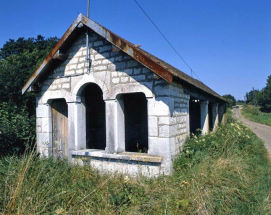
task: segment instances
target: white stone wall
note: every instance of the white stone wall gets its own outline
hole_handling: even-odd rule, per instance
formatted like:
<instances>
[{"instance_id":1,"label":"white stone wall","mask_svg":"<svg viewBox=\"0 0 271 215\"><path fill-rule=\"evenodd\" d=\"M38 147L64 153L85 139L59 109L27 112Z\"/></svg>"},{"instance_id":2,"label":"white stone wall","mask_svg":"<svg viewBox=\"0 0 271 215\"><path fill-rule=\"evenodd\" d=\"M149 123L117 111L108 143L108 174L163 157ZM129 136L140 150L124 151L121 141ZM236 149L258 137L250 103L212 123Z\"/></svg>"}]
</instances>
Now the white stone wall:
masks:
<instances>
[{"instance_id":1,"label":"white stone wall","mask_svg":"<svg viewBox=\"0 0 271 215\"><path fill-rule=\"evenodd\" d=\"M91 65L86 60L85 36L83 33L74 43L68 51L68 58L55 69L50 72L47 78L41 85L41 91L37 96L37 139L38 149L44 156L50 156L52 134L50 100L64 98L68 104L69 130L69 151L84 149L84 111L81 101L81 92L85 85L89 83L95 83L102 89L107 111L106 121L107 147L106 149L107 153L117 153L119 141L116 126L118 121L117 116L117 95L125 93L141 92L145 94L148 106L148 139L149 147L148 154L153 155L162 156L163 160L160 166L152 167L152 171L167 174L172 173L172 160L178 153L189 131L189 96L184 93L182 86L176 83L170 85L162 79L154 79L153 72L136 61L122 51L112 51L112 46L109 42L97 35L91 35L89 44L90 48ZM113 165L108 162L103 162L95 161L100 164L101 168L110 169L107 165Z\"/></svg>"}]
</instances>

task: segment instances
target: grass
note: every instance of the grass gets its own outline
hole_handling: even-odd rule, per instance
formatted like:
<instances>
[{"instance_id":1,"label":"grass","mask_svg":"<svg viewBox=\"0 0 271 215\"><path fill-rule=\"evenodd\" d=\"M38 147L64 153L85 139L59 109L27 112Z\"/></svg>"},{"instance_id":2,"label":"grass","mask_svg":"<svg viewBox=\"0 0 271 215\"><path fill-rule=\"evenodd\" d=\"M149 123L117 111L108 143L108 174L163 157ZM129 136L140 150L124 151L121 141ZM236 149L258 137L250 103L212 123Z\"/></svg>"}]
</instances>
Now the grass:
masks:
<instances>
[{"instance_id":1,"label":"grass","mask_svg":"<svg viewBox=\"0 0 271 215\"><path fill-rule=\"evenodd\" d=\"M215 133L210 133L204 136L195 136L188 140L179 156L174 163L175 173L171 176L162 176L158 178L148 179L143 177L135 178L118 175L103 175L87 166L74 166L64 160L43 159L37 158L32 151L20 157L6 157L0 160L0 213L7 214L271 214L271 165L267 158L267 153L262 142L247 128L228 117L229 122L224 127L219 127Z\"/></svg>"},{"instance_id":2,"label":"grass","mask_svg":"<svg viewBox=\"0 0 271 215\"><path fill-rule=\"evenodd\" d=\"M246 118L252 121L256 122L270 126L271 126L271 113L265 113L260 111L258 107L256 109L252 106L248 105L246 106L244 106L241 110L241 114Z\"/></svg>"}]
</instances>

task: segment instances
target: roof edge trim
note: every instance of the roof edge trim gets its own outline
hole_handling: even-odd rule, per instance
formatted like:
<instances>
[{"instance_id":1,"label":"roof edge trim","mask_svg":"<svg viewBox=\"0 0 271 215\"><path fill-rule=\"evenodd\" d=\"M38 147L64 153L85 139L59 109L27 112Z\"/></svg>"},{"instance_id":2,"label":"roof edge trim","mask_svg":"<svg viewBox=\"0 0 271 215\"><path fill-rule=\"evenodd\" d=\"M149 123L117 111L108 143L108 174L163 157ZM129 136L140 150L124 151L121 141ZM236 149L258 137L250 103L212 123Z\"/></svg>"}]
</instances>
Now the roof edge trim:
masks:
<instances>
[{"instance_id":1,"label":"roof edge trim","mask_svg":"<svg viewBox=\"0 0 271 215\"><path fill-rule=\"evenodd\" d=\"M42 71L47 64L53 57L66 40L71 34L81 21L83 15L80 13L78 16L65 33L61 38L50 52L36 70L31 76L28 80L26 84L23 86L22 90L22 94L24 94L38 78L41 75Z\"/></svg>"}]
</instances>

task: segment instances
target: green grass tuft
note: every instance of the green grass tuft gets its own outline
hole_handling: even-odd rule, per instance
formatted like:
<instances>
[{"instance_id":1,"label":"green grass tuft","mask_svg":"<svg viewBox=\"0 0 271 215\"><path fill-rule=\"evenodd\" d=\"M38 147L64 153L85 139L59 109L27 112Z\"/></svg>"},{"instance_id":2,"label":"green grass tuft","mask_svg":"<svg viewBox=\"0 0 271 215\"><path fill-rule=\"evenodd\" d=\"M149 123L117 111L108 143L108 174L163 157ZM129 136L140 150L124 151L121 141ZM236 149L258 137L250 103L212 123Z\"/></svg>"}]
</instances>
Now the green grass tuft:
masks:
<instances>
[{"instance_id":1,"label":"green grass tuft","mask_svg":"<svg viewBox=\"0 0 271 215\"><path fill-rule=\"evenodd\" d=\"M245 105L241 110L241 114L246 118L252 121L256 122L270 126L271 126L271 113L265 113L260 111L259 108L259 107L254 108L253 106Z\"/></svg>"}]
</instances>

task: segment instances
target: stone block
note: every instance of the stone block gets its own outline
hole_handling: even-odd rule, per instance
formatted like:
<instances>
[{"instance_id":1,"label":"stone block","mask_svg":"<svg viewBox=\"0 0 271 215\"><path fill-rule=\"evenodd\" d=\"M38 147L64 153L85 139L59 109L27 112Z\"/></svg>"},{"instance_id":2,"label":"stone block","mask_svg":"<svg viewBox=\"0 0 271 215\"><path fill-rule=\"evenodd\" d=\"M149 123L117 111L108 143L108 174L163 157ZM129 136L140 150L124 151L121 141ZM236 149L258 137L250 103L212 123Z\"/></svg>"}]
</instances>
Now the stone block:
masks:
<instances>
[{"instance_id":1,"label":"stone block","mask_svg":"<svg viewBox=\"0 0 271 215\"><path fill-rule=\"evenodd\" d=\"M82 69L77 69L76 72L76 74L83 74L84 72L84 70Z\"/></svg>"},{"instance_id":2,"label":"stone block","mask_svg":"<svg viewBox=\"0 0 271 215\"><path fill-rule=\"evenodd\" d=\"M111 63L108 59L104 59L102 62L102 64L107 64Z\"/></svg>"},{"instance_id":3,"label":"stone block","mask_svg":"<svg viewBox=\"0 0 271 215\"><path fill-rule=\"evenodd\" d=\"M63 78L59 79L61 83L65 83L70 82L70 77L61 77Z\"/></svg>"},{"instance_id":4,"label":"stone block","mask_svg":"<svg viewBox=\"0 0 271 215\"><path fill-rule=\"evenodd\" d=\"M96 60L91 63L93 65L91 66L96 66L102 64L102 61L100 60Z\"/></svg>"},{"instance_id":5,"label":"stone block","mask_svg":"<svg viewBox=\"0 0 271 215\"><path fill-rule=\"evenodd\" d=\"M109 64L108 66L108 70L113 71L117 70L116 69L116 65L114 64Z\"/></svg>"},{"instance_id":6,"label":"stone block","mask_svg":"<svg viewBox=\"0 0 271 215\"><path fill-rule=\"evenodd\" d=\"M114 59L114 61L122 61L123 58L120 54L118 57L117 55Z\"/></svg>"},{"instance_id":7,"label":"stone block","mask_svg":"<svg viewBox=\"0 0 271 215\"><path fill-rule=\"evenodd\" d=\"M170 126L166 125L160 125L158 126L159 130L159 137L164 138L166 138L170 136L170 131L169 133Z\"/></svg>"},{"instance_id":8,"label":"stone block","mask_svg":"<svg viewBox=\"0 0 271 215\"><path fill-rule=\"evenodd\" d=\"M145 81L146 80L146 76L144 75L140 75L136 76L133 76L133 79L139 82Z\"/></svg>"},{"instance_id":9,"label":"stone block","mask_svg":"<svg viewBox=\"0 0 271 215\"><path fill-rule=\"evenodd\" d=\"M41 127L42 129L42 133L47 133L52 132L52 118L41 118L42 123Z\"/></svg>"},{"instance_id":10,"label":"stone block","mask_svg":"<svg viewBox=\"0 0 271 215\"><path fill-rule=\"evenodd\" d=\"M127 62L127 67L134 67L138 66L138 62L134 60L131 60Z\"/></svg>"},{"instance_id":11,"label":"stone block","mask_svg":"<svg viewBox=\"0 0 271 215\"><path fill-rule=\"evenodd\" d=\"M124 72L128 75L132 75L133 71L133 69L125 69Z\"/></svg>"},{"instance_id":12,"label":"stone block","mask_svg":"<svg viewBox=\"0 0 271 215\"><path fill-rule=\"evenodd\" d=\"M81 69L81 68L85 67L85 63L80 63L77 65L77 69Z\"/></svg>"},{"instance_id":13,"label":"stone block","mask_svg":"<svg viewBox=\"0 0 271 215\"><path fill-rule=\"evenodd\" d=\"M38 107L36 109L36 117L39 118L43 118L50 117L50 112L49 114L50 109L49 105L38 105Z\"/></svg>"},{"instance_id":14,"label":"stone block","mask_svg":"<svg viewBox=\"0 0 271 215\"><path fill-rule=\"evenodd\" d=\"M84 57L80 57L79 60L79 62L85 62L86 60L86 58Z\"/></svg>"},{"instance_id":15,"label":"stone block","mask_svg":"<svg viewBox=\"0 0 271 215\"><path fill-rule=\"evenodd\" d=\"M52 137L52 133L37 133L37 147L52 147L52 142L51 144Z\"/></svg>"},{"instance_id":16,"label":"stone block","mask_svg":"<svg viewBox=\"0 0 271 215\"><path fill-rule=\"evenodd\" d=\"M170 114L168 105L164 101L160 100L160 101L155 100L155 101L148 100L148 111L149 115L160 116L169 116L169 114Z\"/></svg>"},{"instance_id":17,"label":"stone block","mask_svg":"<svg viewBox=\"0 0 271 215\"><path fill-rule=\"evenodd\" d=\"M83 51L80 50L76 52L74 56L75 57L81 57L83 55Z\"/></svg>"},{"instance_id":18,"label":"stone block","mask_svg":"<svg viewBox=\"0 0 271 215\"><path fill-rule=\"evenodd\" d=\"M112 47L112 45L107 45L99 47L99 52L111 51Z\"/></svg>"},{"instance_id":19,"label":"stone block","mask_svg":"<svg viewBox=\"0 0 271 215\"><path fill-rule=\"evenodd\" d=\"M158 120L156 116L149 116L148 119L148 133L149 137L157 137L158 135Z\"/></svg>"},{"instance_id":20,"label":"stone block","mask_svg":"<svg viewBox=\"0 0 271 215\"><path fill-rule=\"evenodd\" d=\"M118 78L113 78L112 81L112 83L116 84L120 82L120 79Z\"/></svg>"},{"instance_id":21,"label":"stone block","mask_svg":"<svg viewBox=\"0 0 271 215\"><path fill-rule=\"evenodd\" d=\"M159 85L155 87L154 90L156 96L168 96L169 94L169 92L168 85Z\"/></svg>"},{"instance_id":22,"label":"stone block","mask_svg":"<svg viewBox=\"0 0 271 215\"><path fill-rule=\"evenodd\" d=\"M98 41L94 42L94 47L100 46L103 45L103 41L101 40L102 41Z\"/></svg>"},{"instance_id":23,"label":"stone block","mask_svg":"<svg viewBox=\"0 0 271 215\"><path fill-rule=\"evenodd\" d=\"M65 71L65 76L70 76L75 74L75 71L73 70L68 70L70 71Z\"/></svg>"},{"instance_id":24,"label":"stone block","mask_svg":"<svg viewBox=\"0 0 271 215\"><path fill-rule=\"evenodd\" d=\"M64 83L66 84L62 84L62 89L69 89L70 88L70 84L68 83Z\"/></svg>"},{"instance_id":25,"label":"stone block","mask_svg":"<svg viewBox=\"0 0 271 215\"><path fill-rule=\"evenodd\" d=\"M52 90L56 90L57 89L57 85L51 85L49 89Z\"/></svg>"},{"instance_id":26,"label":"stone block","mask_svg":"<svg viewBox=\"0 0 271 215\"><path fill-rule=\"evenodd\" d=\"M169 140L168 138L161 138L153 137L149 137L149 147L148 154L150 155L154 155L163 156L163 158L168 158L170 157L170 153Z\"/></svg>"},{"instance_id":27,"label":"stone block","mask_svg":"<svg viewBox=\"0 0 271 215\"><path fill-rule=\"evenodd\" d=\"M159 117L159 125L169 125L170 124L169 119L169 117L167 116L163 117Z\"/></svg>"},{"instance_id":28,"label":"stone block","mask_svg":"<svg viewBox=\"0 0 271 215\"><path fill-rule=\"evenodd\" d=\"M69 62L69 64L77 64L78 62L78 58L72 58Z\"/></svg>"},{"instance_id":29,"label":"stone block","mask_svg":"<svg viewBox=\"0 0 271 215\"><path fill-rule=\"evenodd\" d=\"M100 71L108 69L107 68L107 66L102 65L100 66L96 66L94 67L94 71Z\"/></svg>"},{"instance_id":30,"label":"stone block","mask_svg":"<svg viewBox=\"0 0 271 215\"><path fill-rule=\"evenodd\" d=\"M36 118L36 131L37 133L41 133L42 131L42 118Z\"/></svg>"},{"instance_id":31,"label":"stone block","mask_svg":"<svg viewBox=\"0 0 271 215\"><path fill-rule=\"evenodd\" d=\"M95 60L102 60L109 57L109 53L107 51L106 53L102 53L104 54L97 53L94 57Z\"/></svg>"},{"instance_id":32,"label":"stone block","mask_svg":"<svg viewBox=\"0 0 271 215\"><path fill-rule=\"evenodd\" d=\"M125 69L126 67L126 62L121 62L114 64L116 65L116 69L119 70Z\"/></svg>"},{"instance_id":33,"label":"stone block","mask_svg":"<svg viewBox=\"0 0 271 215\"><path fill-rule=\"evenodd\" d=\"M127 77L121 77L121 82L123 83L128 82L129 78Z\"/></svg>"},{"instance_id":34,"label":"stone block","mask_svg":"<svg viewBox=\"0 0 271 215\"><path fill-rule=\"evenodd\" d=\"M118 77L119 73L117 72L111 72L112 77Z\"/></svg>"},{"instance_id":35,"label":"stone block","mask_svg":"<svg viewBox=\"0 0 271 215\"><path fill-rule=\"evenodd\" d=\"M143 74L144 73L145 74L150 73L154 73L152 71L145 67L142 69Z\"/></svg>"},{"instance_id":36,"label":"stone block","mask_svg":"<svg viewBox=\"0 0 271 215\"><path fill-rule=\"evenodd\" d=\"M141 73L142 72L142 68L134 68L134 75L137 75Z\"/></svg>"},{"instance_id":37,"label":"stone block","mask_svg":"<svg viewBox=\"0 0 271 215\"><path fill-rule=\"evenodd\" d=\"M78 64L71 64L73 65L69 65L68 68L69 70L76 69L77 65Z\"/></svg>"}]
</instances>

